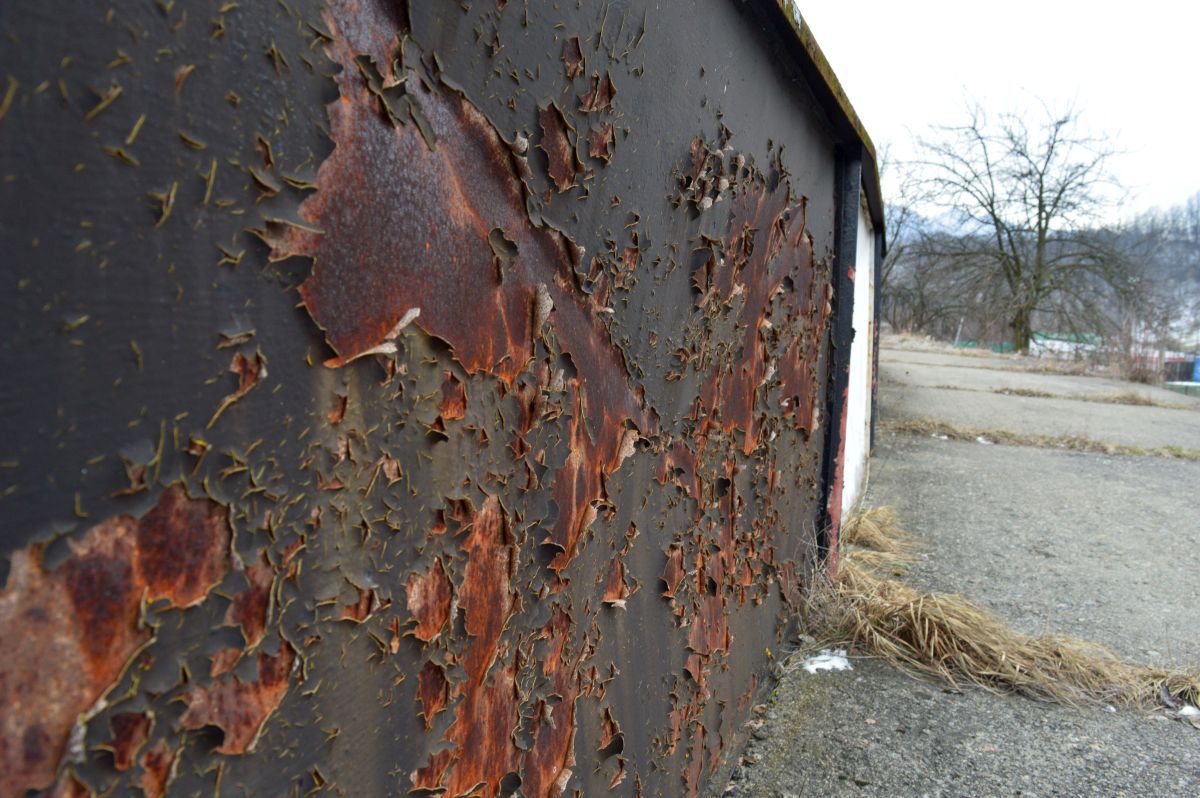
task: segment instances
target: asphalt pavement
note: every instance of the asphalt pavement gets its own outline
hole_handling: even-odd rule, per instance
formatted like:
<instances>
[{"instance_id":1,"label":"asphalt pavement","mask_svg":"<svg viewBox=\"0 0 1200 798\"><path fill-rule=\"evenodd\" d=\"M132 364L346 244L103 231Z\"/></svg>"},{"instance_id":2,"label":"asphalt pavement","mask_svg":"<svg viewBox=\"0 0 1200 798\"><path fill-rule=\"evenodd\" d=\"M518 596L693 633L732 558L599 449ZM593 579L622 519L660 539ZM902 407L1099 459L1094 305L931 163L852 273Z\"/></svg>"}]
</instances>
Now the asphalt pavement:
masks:
<instances>
[{"instance_id":1,"label":"asphalt pavement","mask_svg":"<svg viewBox=\"0 0 1200 798\"><path fill-rule=\"evenodd\" d=\"M923 545L907 579L925 590L961 593L994 610L1020 631L1065 633L1103 643L1130 660L1157 665L1200 666L1200 462L1154 457L1087 454L1061 449L995 445L904 434L883 434L872 458L865 506L892 505ZM793 663L764 706L731 782L717 789L736 796L956 796L1200 796L1200 729L1157 713L1066 707L911 676L851 652L851 670L808 673ZM1072 435L1148 448L1166 445L1200 448L1200 413L1178 394L1104 378L1023 371L1021 359L890 348L886 343L881 355L880 404L882 418L920 418L1035 435ZM1172 407L1108 404L1078 399L1133 391ZM1073 398L1024 397L995 393L1009 387Z\"/></svg>"}]
</instances>

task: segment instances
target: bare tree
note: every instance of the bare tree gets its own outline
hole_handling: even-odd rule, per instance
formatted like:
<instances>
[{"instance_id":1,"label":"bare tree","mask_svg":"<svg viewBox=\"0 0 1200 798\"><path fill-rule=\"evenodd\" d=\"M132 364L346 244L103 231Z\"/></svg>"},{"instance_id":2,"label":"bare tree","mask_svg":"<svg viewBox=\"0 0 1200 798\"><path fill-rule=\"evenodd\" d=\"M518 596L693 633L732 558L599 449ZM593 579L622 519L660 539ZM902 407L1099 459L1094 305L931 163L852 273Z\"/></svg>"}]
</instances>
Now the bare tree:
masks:
<instances>
[{"instance_id":1,"label":"bare tree","mask_svg":"<svg viewBox=\"0 0 1200 798\"><path fill-rule=\"evenodd\" d=\"M1122 248L1139 264L1136 270L1131 269L1128 279L1129 289L1120 299L1120 324L1117 339L1126 378L1142 381L1157 381L1161 376L1165 351L1200 348L1200 195L1195 195L1184 204L1166 210L1143 213L1124 226L1120 233L1123 240Z\"/></svg>"},{"instance_id":2,"label":"bare tree","mask_svg":"<svg viewBox=\"0 0 1200 798\"><path fill-rule=\"evenodd\" d=\"M1005 315L1015 349L1027 351L1037 318L1073 329L1098 327L1111 292L1123 290L1126 261L1113 251L1111 237L1094 235L1114 183L1105 169L1112 152L1104 141L1081 134L1075 112L1049 113L1032 128L1019 115L1005 114L993 123L979 106L974 106L965 125L937 128L934 137L920 140L921 157L909 166L916 190L924 205L941 213L939 220L951 234L928 238L937 250L929 254L953 266L962 283L1000 303L995 312Z\"/></svg>"},{"instance_id":3,"label":"bare tree","mask_svg":"<svg viewBox=\"0 0 1200 798\"><path fill-rule=\"evenodd\" d=\"M887 248L881 266L881 317L896 332L922 331L945 312L937 298L935 283L940 282L937 275L925 267L929 265L921 256L924 221L912 206L911 198L906 193L908 186L906 181L901 183L899 195L887 198L885 211ZM881 181L898 166L891 156L889 149L885 147L881 152L878 165Z\"/></svg>"}]
</instances>

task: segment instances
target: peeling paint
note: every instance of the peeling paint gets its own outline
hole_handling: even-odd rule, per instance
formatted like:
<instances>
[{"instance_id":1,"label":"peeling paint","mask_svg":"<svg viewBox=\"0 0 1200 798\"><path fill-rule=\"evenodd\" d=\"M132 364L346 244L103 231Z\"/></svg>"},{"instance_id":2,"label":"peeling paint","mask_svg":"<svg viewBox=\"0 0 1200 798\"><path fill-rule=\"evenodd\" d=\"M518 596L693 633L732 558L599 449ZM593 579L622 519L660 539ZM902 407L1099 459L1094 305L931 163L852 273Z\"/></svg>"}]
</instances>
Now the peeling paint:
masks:
<instances>
[{"instance_id":1,"label":"peeling paint","mask_svg":"<svg viewBox=\"0 0 1200 798\"><path fill-rule=\"evenodd\" d=\"M837 358L836 170L828 153L855 153L804 93L777 93L782 54L712 63L699 44L720 40L736 53L760 47L773 4L715 4L664 25L650 4L420 3L346 0L195 9L114 0L102 23L81 17L51 32L36 13L16 11L0 65L15 77L4 120L27 159L0 152L3 248L29 267L1 297L12 380L0 398L19 411L0 458L0 506L11 518L0 634L31 641L0 665L0 794L270 794L699 795L719 773L757 694L803 594L827 516L826 443L840 423L829 377Z\"/></svg>"},{"instance_id":2,"label":"peeling paint","mask_svg":"<svg viewBox=\"0 0 1200 798\"><path fill-rule=\"evenodd\" d=\"M441 560L437 558L424 574L414 574L410 576L406 585L407 607L417 623L411 633L422 642L427 643L437 638L450 618L452 609L453 589Z\"/></svg>"},{"instance_id":3,"label":"peeling paint","mask_svg":"<svg viewBox=\"0 0 1200 798\"><path fill-rule=\"evenodd\" d=\"M215 751L226 754L242 754L252 751L264 724L278 706L288 689L295 654L290 645L284 641L275 655L260 651L257 657L257 680L245 682L235 675L228 675L219 679L212 686L197 688L187 696L187 707L179 722L186 728L195 729L204 726L214 726L224 731L224 739Z\"/></svg>"},{"instance_id":4,"label":"peeling paint","mask_svg":"<svg viewBox=\"0 0 1200 798\"><path fill-rule=\"evenodd\" d=\"M0 783L6 793L50 785L75 718L95 704L116 679L136 651L150 639L153 631L141 625L141 602L165 599L173 607L187 607L202 601L228 568L229 532L225 509L207 500L189 500L180 485L164 490L157 504L139 520L120 515L94 526L79 540L68 541L70 556L52 572L43 565L43 547L37 544L13 554L7 586L0 595L0 638L27 640L0 661L0 703L5 706L0 752L4 776Z\"/></svg>"}]
</instances>

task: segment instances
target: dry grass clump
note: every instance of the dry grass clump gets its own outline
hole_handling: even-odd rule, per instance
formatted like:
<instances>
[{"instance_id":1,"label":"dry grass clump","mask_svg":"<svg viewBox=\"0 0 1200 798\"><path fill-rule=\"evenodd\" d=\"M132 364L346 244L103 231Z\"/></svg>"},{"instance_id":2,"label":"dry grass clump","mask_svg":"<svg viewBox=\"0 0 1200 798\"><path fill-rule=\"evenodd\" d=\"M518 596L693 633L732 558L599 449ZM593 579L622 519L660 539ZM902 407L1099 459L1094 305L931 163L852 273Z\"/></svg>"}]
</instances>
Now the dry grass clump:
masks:
<instances>
[{"instance_id":1,"label":"dry grass clump","mask_svg":"<svg viewBox=\"0 0 1200 798\"><path fill-rule=\"evenodd\" d=\"M1031 636L1014 631L999 616L959 595L924 593L902 581L880 574L911 553L913 540L888 509L876 509L848 521L844 541L854 541L842 554L836 575L814 590L808 618L830 639L909 671L935 676L956 684L966 681L995 692L1014 692L1038 699L1071 704L1107 704L1140 709L1163 708L1174 710L1200 702L1200 672L1158 669L1126 662L1102 646L1070 637L1055 635Z\"/></svg>"},{"instance_id":2,"label":"dry grass clump","mask_svg":"<svg viewBox=\"0 0 1200 798\"><path fill-rule=\"evenodd\" d=\"M913 560L917 542L900 524L894 511L889 507L879 507L856 513L843 523L839 540L843 559L849 555L858 565L880 573L888 573L893 576L902 577Z\"/></svg>"},{"instance_id":3,"label":"dry grass clump","mask_svg":"<svg viewBox=\"0 0 1200 798\"><path fill-rule=\"evenodd\" d=\"M856 513L843 524L840 533L841 543L893 554L909 554L915 549L915 540L911 534L902 527L894 510L890 507L877 507Z\"/></svg>"},{"instance_id":4,"label":"dry grass clump","mask_svg":"<svg viewBox=\"0 0 1200 798\"><path fill-rule=\"evenodd\" d=\"M1149 406L1169 409L1190 410L1195 411L1200 409L1200 404L1192 403L1169 402L1161 401L1135 391L1127 391L1113 394L1077 394L1066 398L1099 403L1139 406Z\"/></svg>"},{"instance_id":5,"label":"dry grass clump","mask_svg":"<svg viewBox=\"0 0 1200 798\"><path fill-rule=\"evenodd\" d=\"M1033 389L1021 388L1002 388L1000 389L995 389L995 393L1002 395L1006 395L1037 398L1062 398L1055 394L1048 392Z\"/></svg>"},{"instance_id":6,"label":"dry grass clump","mask_svg":"<svg viewBox=\"0 0 1200 798\"><path fill-rule=\"evenodd\" d=\"M1034 389L1005 387L988 390L948 384L939 384L931 387L942 390L950 390L972 392L988 392L1005 396L1015 396L1027 398L1038 398L1138 406L1148 406L1168 409L1200 411L1200 403L1164 402L1134 391L1104 394L1088 394L1084 393L1060 394Z\"/></svg>"},{"instance_id":7,"label":"dry grass clump","mask_svg":"<svg viewBox=\"0 0 1200 798\"><path fill-rule=\"evenodd\" d=\"M1068 394L1057 394L1033 389L1017 388L1002 388L993 390L996 394L1037 398L1049 398L1107 404L1164 408L1169 409L1198 410L1200 405L1161 401L1133 390L1115 393L1099 394L1086 394L1082 393Z\"/></svg>"},{"instance_id":8,"label":"dry grass clump","mask_svg":"<svg viewBox=\"0 0 1200 798\"><path fill-rule=\"evenodd\" d=\"M1046 436L1017 433L1001 429L984 429L959 426L931 419L903 419L882 421L877 428L881 431L943 437L954 440L975 441L982 438L991 443L1006 445L1054 448L1111 455L1153 456L1192 461L1200 460L1200 450L1188 449L1177 446L1165 446L1148 448L1095 440L1080 436Z\"/></svg>"},{"instance_id":9,"label":"dry grass clump","mask_svg":"<svg viewBox=\"0 0 1200 798\"><path fill-rule=\"evenodd\" d=\"M1083 400L1100 403L1140 406L1160 406L1157 402L1150 397L1135 391L1125 391L1120 393L1106 394L1090 394L1077 397ZM1186 407L1185 405L1173 404L1174 407Z\"/></svg>"}]
</instances>

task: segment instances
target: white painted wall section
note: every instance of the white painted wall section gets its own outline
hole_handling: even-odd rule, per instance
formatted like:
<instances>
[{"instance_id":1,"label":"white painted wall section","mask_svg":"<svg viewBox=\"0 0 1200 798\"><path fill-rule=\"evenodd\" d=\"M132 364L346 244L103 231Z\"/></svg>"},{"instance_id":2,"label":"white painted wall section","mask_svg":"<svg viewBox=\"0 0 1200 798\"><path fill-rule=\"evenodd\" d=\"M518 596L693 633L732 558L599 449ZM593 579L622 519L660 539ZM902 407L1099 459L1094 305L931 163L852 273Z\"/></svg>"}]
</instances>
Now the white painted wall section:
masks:
<instances>
[{"instance_id":1,"label":"white painted wall section","mask_svg":"<svg viewBox=\"0 0 1200 798\"><path fill-rule=\"evenodd\" d=\"M854 300L852 318L854 333L851 349L849 383L846 411L846 430L844 444L842 509L844 517L854 505L865 486L870 443L873 364L875 276L875 234L864 200L860 201L855 258Z\"/></svg>"}]
</instances>

